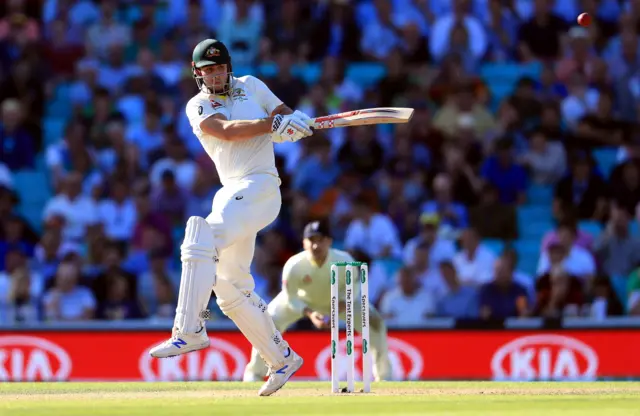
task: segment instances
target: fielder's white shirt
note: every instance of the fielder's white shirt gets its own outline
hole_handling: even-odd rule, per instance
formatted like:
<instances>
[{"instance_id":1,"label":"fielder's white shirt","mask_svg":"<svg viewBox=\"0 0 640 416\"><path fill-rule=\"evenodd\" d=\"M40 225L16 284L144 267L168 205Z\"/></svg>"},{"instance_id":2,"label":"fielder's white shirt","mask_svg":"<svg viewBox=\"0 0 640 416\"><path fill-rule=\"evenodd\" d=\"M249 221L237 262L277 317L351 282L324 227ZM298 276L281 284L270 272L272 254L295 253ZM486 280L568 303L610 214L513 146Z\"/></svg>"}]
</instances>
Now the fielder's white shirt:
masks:
<instances>
[{"instance_id":1,"label":"fielder's white shirt","mask_svg":"<svg viewBox=\"0 0 640 416\"><path fill-rule=\"evenodd\" d=\"M200 123L209 117L216 114L222 114L229 120L253 120L268 117L274 109L281 105L282 101L275 96L263 82L251 75L238 78L232 77L232 86L230 95L218 95L201 92L192 98L187 104L186 113L194 133L198 138L209 157L213 160L223 185L235 180L240 179L252 174L263 173L278 175L275 163L274 149L270 134L261 135L251 139L234 142L221 140L205 133L200 128Z\"/></svg>"},{"instance_id":2,"label":"fielder's white shirt","mask_svg":"<svg viewBox=\"0 0 640 416\"><path fill-rule=\"evenodd\" d=\"M331 264L335 262L351 262L355 259L347 252L336 249L330 249L326 261L321 265L316 264L309 253L304 251L292 256L286 263L283 269L283 289L287 294L290 306L301 314L306 307L328 316L330 315L331 284L330 285ZM341 266L338 279L339 301L345 301L345 268ZM354 281L354 303L359 298L360 288L360 282Z\"/></svg>"}]
</instances>

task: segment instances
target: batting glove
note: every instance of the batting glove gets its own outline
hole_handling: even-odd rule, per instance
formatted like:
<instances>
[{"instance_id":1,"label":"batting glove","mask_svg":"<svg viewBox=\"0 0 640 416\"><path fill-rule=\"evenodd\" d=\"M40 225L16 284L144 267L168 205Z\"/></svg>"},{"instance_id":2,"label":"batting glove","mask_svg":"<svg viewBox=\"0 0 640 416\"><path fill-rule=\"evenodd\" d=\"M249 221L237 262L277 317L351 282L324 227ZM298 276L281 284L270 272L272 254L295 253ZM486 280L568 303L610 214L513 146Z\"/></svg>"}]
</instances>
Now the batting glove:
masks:
<instances>
[{"instance_id":1,"label":"batting glove","mask_svg":"<svg viewBox=\"0 0 640 416\"><path fill-rule=\"evenodd\" d=\"M272 125L272 142L281 143L286 141L295 142L304 137L308 137L314 133L306 123L293 114L284 116L280 115L275 115Z\"/></svg>"}]
</instances>

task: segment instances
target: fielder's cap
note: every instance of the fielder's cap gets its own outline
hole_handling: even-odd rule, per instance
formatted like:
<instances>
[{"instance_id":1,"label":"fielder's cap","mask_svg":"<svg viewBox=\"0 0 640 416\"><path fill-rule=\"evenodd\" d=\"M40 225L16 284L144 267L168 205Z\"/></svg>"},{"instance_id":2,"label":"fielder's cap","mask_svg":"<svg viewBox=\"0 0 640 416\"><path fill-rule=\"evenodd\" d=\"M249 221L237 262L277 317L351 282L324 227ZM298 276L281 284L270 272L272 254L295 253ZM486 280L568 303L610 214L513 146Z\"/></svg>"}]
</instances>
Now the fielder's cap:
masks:
<instances>
[{"instance_id":1,"label":"fielder's cap","mask_svg":"<svg viewBox=\"0 0 640 416\"><path fill-rule=\"evenodd\" d=\"M316 236L327 237L331 237L330 227L327 221L323 220L316 220L318 221L313 221L309 223L305 226L303 234L303 238L311 238Z\"/></svg>"}]
</instances>

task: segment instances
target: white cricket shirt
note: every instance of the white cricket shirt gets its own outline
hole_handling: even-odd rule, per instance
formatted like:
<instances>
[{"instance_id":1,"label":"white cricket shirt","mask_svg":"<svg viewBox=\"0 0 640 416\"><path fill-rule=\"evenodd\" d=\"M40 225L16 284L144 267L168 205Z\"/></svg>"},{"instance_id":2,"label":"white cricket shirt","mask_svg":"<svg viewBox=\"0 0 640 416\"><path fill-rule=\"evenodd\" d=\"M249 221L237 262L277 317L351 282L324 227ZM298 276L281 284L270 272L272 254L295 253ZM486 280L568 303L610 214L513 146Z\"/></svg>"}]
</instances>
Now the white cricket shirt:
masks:
<instances>
[{"instance_id":1,"label":"white cricket shirt","mask_svg":"<svg viewBox=\"0 0 640 416\"><path fill-rule=\"evenodd\" d=\"M283 103L276 97L263 82L251 75L238 78L232 77L232 89L230 95L218 95L201 92L192 98L187 104L186 113L194 133L198 138L207 154L213 160L223 185L255 173L265 173L277 176L273 144L269 133L251 139L240 141L224 141L203 132L200 128L201 122L215 114L222 114L229 120L252 120L264 118L270 116L273 110Z\"/></svg>"}]
</instances>

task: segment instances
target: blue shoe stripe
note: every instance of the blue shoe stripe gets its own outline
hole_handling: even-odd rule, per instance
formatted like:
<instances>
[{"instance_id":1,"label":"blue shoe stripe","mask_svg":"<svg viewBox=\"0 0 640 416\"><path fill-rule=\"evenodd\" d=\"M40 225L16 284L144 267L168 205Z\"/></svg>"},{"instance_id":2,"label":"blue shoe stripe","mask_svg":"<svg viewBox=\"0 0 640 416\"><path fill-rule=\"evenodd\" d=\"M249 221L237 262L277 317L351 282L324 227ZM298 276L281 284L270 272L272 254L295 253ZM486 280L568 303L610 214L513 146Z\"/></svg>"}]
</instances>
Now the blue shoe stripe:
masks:
<instances>
[{"instance_id":1,"label":"blue shoe stripe","mask_svg":"<svg viewBox=\"0 0 640 416\"><path fill-rule=\"evenodd\" d=\"M285 366L275 372L277 374L285 374L287 369L288 369L288 365L285 365Z\"/></svg>"},{"instance_id":2,"label":"blue shoe stripe","mask_svg":"<svg viewBox=\"0 0 640 416\"><path fill-rule=\"evenodd\" d=\"M181 345L187 345L187 343L183 340L179 338L178 337L177 341L176 341L171 344L178 348L181 348Z\"/></svg>"}]
</instances>

